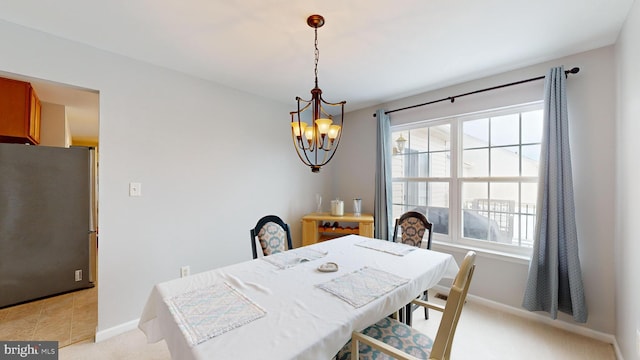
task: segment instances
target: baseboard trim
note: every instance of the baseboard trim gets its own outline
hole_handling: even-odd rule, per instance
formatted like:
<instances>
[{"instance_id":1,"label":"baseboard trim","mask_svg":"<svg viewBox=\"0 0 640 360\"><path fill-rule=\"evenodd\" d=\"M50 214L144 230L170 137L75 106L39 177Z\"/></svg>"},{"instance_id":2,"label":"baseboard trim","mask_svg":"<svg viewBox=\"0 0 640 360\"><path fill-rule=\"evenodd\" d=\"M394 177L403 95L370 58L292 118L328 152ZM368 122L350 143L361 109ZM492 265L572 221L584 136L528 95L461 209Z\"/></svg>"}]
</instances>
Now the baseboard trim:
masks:
<instances>
[{"instance_id":1,"label":"baseboard trim","mask_svg":"<svg viewBox=\"0 0 640 360\"><path fill-rule=\"evenodd\" d=\"M584 327L565 322L561 320L555 320L540 314L528 311L524 309L514 307L491 300L470 294L467 294L467 300L476 303L523 318L564 330L573 333L611 344L614 348L618 360L623 360L619 346L614 335L605 333ZM449 288L438 285L432 288L445 294L449 292Z\"/></svg>"},{"instance_id":2,"label":"baseboard trim","mask_svg":"<svg viewBox=\"0 0 640 360\"><path fill-rule=\"evenodd\" d=\"M110 328L109 328L96 332L95 339L95 343L101 342L124 333L135 329L138 327L139 319L136 319Z\"/></svg>"},{"instance_id":3,"label":"baseboard trim","mask_svg":"<svg viewBox=\"0 0 640 360\"><path fill-rule=\"evenodd\" d=\"M618 345L617 341L614 340L613 346L616 354L616 359L619 360L624 360L624 357L623 357L620 349Z\"/></svg>"}]
</instances>

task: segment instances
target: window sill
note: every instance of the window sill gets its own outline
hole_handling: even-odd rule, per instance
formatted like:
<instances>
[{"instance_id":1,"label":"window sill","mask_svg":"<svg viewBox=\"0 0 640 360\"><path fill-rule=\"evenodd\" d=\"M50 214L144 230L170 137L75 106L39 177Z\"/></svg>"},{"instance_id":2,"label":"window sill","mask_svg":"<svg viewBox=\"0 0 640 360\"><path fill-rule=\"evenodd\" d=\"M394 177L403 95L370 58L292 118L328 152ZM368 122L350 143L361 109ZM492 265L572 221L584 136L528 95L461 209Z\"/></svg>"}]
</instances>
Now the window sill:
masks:
<instances>
[{"instance_id":1,"label":"window sill","mask_svg":"<svg viewBox=\"0 0 640 360\"><path fill-rule=\"evenodd\" d=\"M463 253L463 254L470 250L475 251L480 256L486 258L515 263L529 265L530 260L530 256L510 253L482 248L474 247L442 242L438 242L434 240L432 246L432 250L447 252L451 251Z\"/></svg>"}]
</instances>

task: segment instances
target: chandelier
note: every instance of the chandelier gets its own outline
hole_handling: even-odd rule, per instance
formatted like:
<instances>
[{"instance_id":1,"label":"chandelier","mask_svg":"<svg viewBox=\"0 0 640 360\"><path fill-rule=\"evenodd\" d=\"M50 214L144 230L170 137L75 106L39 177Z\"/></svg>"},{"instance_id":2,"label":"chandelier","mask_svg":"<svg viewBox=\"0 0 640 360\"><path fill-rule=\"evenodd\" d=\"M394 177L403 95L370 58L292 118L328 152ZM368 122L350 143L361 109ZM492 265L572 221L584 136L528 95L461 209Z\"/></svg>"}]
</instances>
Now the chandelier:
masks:
<instances>
[{"instance_id":1,"label":"chandelier","mask_svg":"<svg viewBox=\"0 0 640 360\"><path fill-rule=\"evenodd\" d=\"M291 118L291 132L293 143L299 157L304 164L311 167L312 172L317 172L332 159L338 147L341 138L344 113L344 107L346 101L335 103L326 102L322 96L322 91L318 86L318 63L319 55L317 33L317 28L324 26L324 18L320 15L310 15L307 20L307 24L314 29L315 37L315 86L311 91L311 100L305 100L296 96L297 110L290 112ZM335 118L339 119L334 123Z\"/></svg>"}]
</instances>

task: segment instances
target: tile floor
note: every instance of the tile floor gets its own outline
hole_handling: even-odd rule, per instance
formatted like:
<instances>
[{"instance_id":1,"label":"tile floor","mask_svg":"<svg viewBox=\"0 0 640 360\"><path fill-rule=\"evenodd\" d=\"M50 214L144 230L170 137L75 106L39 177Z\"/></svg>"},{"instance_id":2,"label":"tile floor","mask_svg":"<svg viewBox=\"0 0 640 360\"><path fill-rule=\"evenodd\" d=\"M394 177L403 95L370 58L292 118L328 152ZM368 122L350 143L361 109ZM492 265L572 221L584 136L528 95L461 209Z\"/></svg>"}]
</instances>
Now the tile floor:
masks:
<instances>
[{"instance_id":1,"label":"tile floor","mask_svg":"<svg viewBox=\"0 0 640 360\"><path fill-rule=\"evenodd\" d=\"M59 348L82 341L94 339L97 325L97 287L81 290L61 295L14 306L0 309L0 339L12 341L19 340L35 340L58 341Z\"/></svg>"}]
</instances>

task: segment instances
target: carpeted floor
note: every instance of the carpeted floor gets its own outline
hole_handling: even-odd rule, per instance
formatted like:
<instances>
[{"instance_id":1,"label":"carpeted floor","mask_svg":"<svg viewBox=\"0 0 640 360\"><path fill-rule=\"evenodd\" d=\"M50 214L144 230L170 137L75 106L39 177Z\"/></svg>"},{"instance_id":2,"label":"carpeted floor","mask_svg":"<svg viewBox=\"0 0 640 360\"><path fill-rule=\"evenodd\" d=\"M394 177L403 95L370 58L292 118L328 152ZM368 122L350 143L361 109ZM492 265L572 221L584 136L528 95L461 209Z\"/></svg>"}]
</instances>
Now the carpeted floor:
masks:
<instances>
[{"instance_id":1,"label":"carpeted floor","mask_svg":"<svg viewBox=\"0 0 640 360\"><path fill-rule=\"evenodd\" d=\"M452 358L458 360L470 359L529 360L547 359L578 360L616 360L612 345L568 332L506 313L469 301L465 306L457 329L452 352ZM59 360L111 359L126 360L151 360L170 359L170 355L164 342L147 345L145 335L140 330L134 330L98 343L87 341L60 348ZM430 319L425 321L422 309L417 309L413 316L413 326L428 335L435 336L440 317L438 312L430 310ZM432 296L430 300L436 302L441 301Z\"/></svg>"},{"instance_id":2,"label":"carpeted floor","mask_svg":"<svg viewBox=\"0 0 640 360\"><path fill-rule=\"evenodd\" d=\"M469 300L465 305L456 332L451 355L452 359L478 359L487 360L491 359L518 360L560 359L565 360L616 360L613 345L592 339L544 324L484 306ZM413 327L431 336L435 336L440 318L440 313L429 310L430 319L425 321L423 310L418 308L413 315ZM436 302L441 301L431 296L430 301Z\"/></svg>"}]
</instances>

